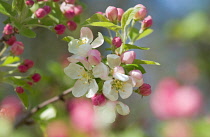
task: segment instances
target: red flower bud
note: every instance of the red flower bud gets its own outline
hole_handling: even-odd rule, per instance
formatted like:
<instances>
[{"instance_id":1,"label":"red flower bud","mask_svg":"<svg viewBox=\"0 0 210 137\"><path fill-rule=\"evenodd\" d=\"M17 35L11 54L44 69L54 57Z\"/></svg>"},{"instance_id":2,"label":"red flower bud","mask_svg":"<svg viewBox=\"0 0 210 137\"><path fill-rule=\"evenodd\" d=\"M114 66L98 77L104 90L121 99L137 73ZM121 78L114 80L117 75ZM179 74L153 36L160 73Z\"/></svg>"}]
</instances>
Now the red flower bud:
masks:
<instances>
[{"instance_id":1,"label":"red flower bud","mask_svg":"<svg viewBox=\"0 0 210 137\"><path fill-rule=\"evenodd\" d=\"M31 78L32 78L33 82L35 82L35 83L40 81L41 79L41 75L37 73L36 73L34 74L33 74Z\"/></svg>"},{"instance_id":2,"label":"red flower bud","mask_svg":"<svg viewBox=\"0 0 210 137\"><path fill-rule=\"evenodd\" d=\"M44 10L46 9L40 8L38 9L37 9L35 13L36 17L41 19L42 18L46 16L47 14L48 13Z\"/></svg>"},{"instance_id":3,"label":"red flower bud","mask_svg":"<svg viewBox=\"0 0 210 137\"><path fill-rule=\"evenodd\" d=\"M67 10L64 12L64 16L69 19L72 19L75 15L74 9L70 9L68 10Z\"/></svg>"},{"instance_id":4,"label":"red flower bud","mask_svg":"<svg viewBox=\"0 0 210 137\"><path fill-rule=\"evenodd\" d=\"M122 41L120 37L114 37L112 41L112 44L116 47L118 48L119 47L122 45Z\"/></svg>"},{"instance_id":5,"label":"red flower bud","mask_svg":"<svg viewBox=\"0 0 210 137\"><path fill-rule=\"evenodd\" d=\"M113 22L117 20L118 16L118 12L117 8L113 6L109 6L106 10L105 12L106 16L109 20Z\"/></svg>"},{"instance_id":6,"label":"red flower bud","mask_svg":"<svg viewBox=\"0 0 210 137\"><path fill-rule=\"evenodd\" d=\"M23 88L19 86L20 87L16 87L15 90L16 92L20 94L24 93L24 89Z\"/></svg>"},{"instance_id":7,"label":"red flower bud","mask_svg":"<svg viewBox=\"0 0 210 137\"><path fill-rule=\"evenodd\" d=\"M11 47L11 53L15 55L21 55L22 54L24 50L24 46L22 42L18 41L15 41Z\"/></svg>"},{"instance_id":8,"label":"red flower bud","mask_svg":"<svg viewBox=\"0 0 210 137\"><path fill-rule=\"evenodd\" d=\"M63 24L59 24L55 26L54 29L54 30L57 32L55 33L60 35L64 33L66 28Z\"/></svg>"},{"instance_id":9,"label":"red flower bud","mask_svg":"<svg viewBox=\"0 0 210 137\"><path fill-rule=\"evenodd\" d=\"M105 103L106 101L106 99L104 95L102 94L96 94L91 98L93 105L98 106L99 106Z\"/></svg>"},{"instance_id":10,"label":"red flower bud","mask_svg":"<svg viewBox=\"0 0 210 137\"><path fill-rule=\"evenodd\" d=\"M25 1L26 5L30 6L30 7L34 5L34 1L32 0L27 0Z\"/></svg>"},{"instance_id":11,"label":"red flower bud","mask_svg":"<svg viewBox=\"0 0 210 137\"><path fill-rule=\"evenodd\" d=\"M153 22L152 17L151 16L147 16L142 22L141 28L142 27L141 29L144 30L152 26Z\"/></svg>"},{"instance_id":12,"label":"red flower bud","mask_svg":"<svg viewBox=\"0 0 210 137\"><path fill-rule=\"evenodd\" d=\"M139 94L141 94L143 96L149 96L150 95L152 91L151 90L151 86L148 84L144 83L140 88L139 86Z\"/></svg>"},{"instance_id":13,"label":"red flower bud","mask_svg":"<svg viewBox=\"0 0 210 137\"><path fill-rule=\"evenodd\" d=\"M13 26L9 24L6 24L6 25L3 30L3 33L7 35L9 35L13 33L14 33L13 28Z\"/></svg>"},{"instance_id":14,"label":"red flower bud","mask_svg":"<svg viewBox=\"0 0 210 137\"><path fill-rule=\"evenodd\" d=\"M28 69L32 68L34 66L34 62L32 61L33 60L25 59L23 63Z\"/></svg>"},{"instance_id":15,"label":"red flower bud","mask_svg":"<svg viewBox=\"0 0 210 137\"><path fill-rule=\"evenodd\" d=\"M16 37L15 36L11 36L11 38L10 38L6 41L4 42L7 43L9 45L13 45L16 40Z\"/></svg>"},{"instance_id":16,"label":"red flower bud","mask_svg":"<svg viewBox=\"0 0 210 137\"><path fill-rule=\"evenodd\" d=\"M72 31L76 30L77 26L77 24L73 21L68 21L67 24L67 28Z\"/></svg>"},{"instance_id":17,"label":"red flower bud","mask_svg":"<svg viewBox=\"0 0 210 137\"><path fill-rule=\"evenodd\" d=\"M49 6L44 6L43 8L46 12L48 15L51 11L51 7Z\"/></svg>"},{"instance_id":18,"label":"red flower bud","mask_svg":"<svg viewBox=\"0 0 210 137\"><path fill-rule=\"evenodd\" d=\"M28 68L27 66L23 65L19 65L18 68L19 72L23 73L27 72Z\"/></svg>"}]
</instances>

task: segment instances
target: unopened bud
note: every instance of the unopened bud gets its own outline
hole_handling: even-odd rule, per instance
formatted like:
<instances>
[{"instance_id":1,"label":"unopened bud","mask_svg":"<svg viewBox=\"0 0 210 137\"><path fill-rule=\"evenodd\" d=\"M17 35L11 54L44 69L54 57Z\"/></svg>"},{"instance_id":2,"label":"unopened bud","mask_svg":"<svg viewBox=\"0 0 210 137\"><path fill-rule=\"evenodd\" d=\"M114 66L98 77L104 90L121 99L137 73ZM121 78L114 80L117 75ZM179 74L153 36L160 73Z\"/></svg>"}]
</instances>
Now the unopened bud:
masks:
<instances>
[{"instance_id":1,"label":"unopened bud","mask_svg":"<svg viewBox=\"0 0 210 137\"><path fill-rule=\"evenodd\" d=\"M68 9L70 10L66 10L64 13L64 16L68 19L72 19L75 15L75 13L73 9Z\"/></svg>"},{"instance_id":2,"label":"unopened bud","mask_svg":"<svg viewBox=\"0 0 210 137\"><path fill-rule=\"evenodd\" d=\"M148 84L144 83L139 89L139 94L141 94L143 96L149 96L150 95L152 91L151 90L151 86Z\"/></svg>"},{"instance_id":3,"label":"unopened bud","mask_svg":"<svg viewBox=\"0 0 210 137\"><path fill-rule=\"evenodd\" d=\"M77 26L77 24L73 21L68 21L67 24L67 28L72 31L76 30Z\"/></svg>"},{"instance_id":4,"label":"unopened bud","mask_svg":"<svg viewBox=\"0 0 210 137\"><path fill-rule=\"evenodd\" d=\"M44 6L43 8L46 12L48 15L51 11L51 7L49 6Z\"/></svg>"},{"instance_id":5,"label":"unopened bud","mask_svg":"<svg viewBox=\"0 0 210 137\"><path fill-rule=\"evenodd\" d=\"M74 7L74 11L75 15L80 15L83 11L83 10L82 6L78 5Z\"/></svg>"},{"instance_id":6,"label":"unopened bud","mask_svg":"<svg viewBox=\"0 0 210 137\"><path fill-rule=\"evenodd\" d=\"M25 59L23 63L28 69L32 68L34 66L34 62L32 61L33 60Z\"/></svg>"},{"instance_id":7,"label":"unopened bud","mask_svg":"<svg viewBox=\"0 0 210 137\"><path fill-rule=\"evenodd\" d=\"M6 24L6 25L3 30L3 33L7 35L9 35L13 33L14 33L13 28L13 26L9 24Z\"/></svg>"},{"instance_id":8,"label":"unopened bud","mask_svg":"<svg viewBox=\"0 0 210 137\"><path fill-rule=\"evenodd\" d=\"M132 64L134 60L136 57L136 53L133 51L127 51L121 54L121 62L127 64Z\"/></svg>"},{"instance_id":9,"label":"unopened bud","mask_svg":"<svg viewBox=\"0 0 210 137\"><path fill-rule=\"evenodd\" d=\"M112 41L112 43L115 47L119 48L122 44L122 41L120 37L114 37Z\"/></svg>"},{"instance_id":10,"label":"unopened bud","mask_svg":"<svg viewBox=\"0 0 210 137\"><path fill-rule=\"evenodd\" d=\"M64 33L66 28L63 24L59 24L55 26L54 29L54 30L57 32L55 33L60 35Z\"/></svg>"},{"instance_id":11,"label":"unopened bud","mask_svg":"<svg viewBox=\"0 0 210 137\"><path fill-rule=\"evenodd\" d=\"M117 20L118 16L118 12L117 8L113 6L109 6L106 10L105 12L106 16L109 20L113 22Z\"/></svg>"},{"instance_id":12,"label":"unopened bud","mask_svg":"<svg viewBox=\"0 0 210 137\"><path fill-rule=\"evenodd\" d=\"M102 94L96 94L91 98L93 105L98 106L103 105L106 101L106 99L104 95Z\"/></svg>"},{"instance_id":13,"label":"unopened bud","mask_svg":"<svg viewBox=\"0 0 210 137\"><path fill-rule=\"evenodd\" d=\"M75 2L75 0L65 0L66 3L70 4L74 4Z\"/></svg>"},{"instance_id":14,"label":"unopened bud","mask_svg":"<svg viewBox=\"0 0 210 137\"><path fill-rule=\"evenodd\" d=\"M101 61L101 55L99 51L95 49L91 50L88 52L88 62L92 65L96 65L100 63Z\"/></svg>"},{"instance_id":15,"label":"unopened bud","mask_svg":"<svg viewBox=\"0 0 210 137\"><path fill-rule=\"evenodd\" d=\"M134 87L139 87L143 85L144 81L143 80L143 76L140 70L133 70L129 72L130 77L131 75L132 82Z\"/></svg>"},{"instance_id":16,"label":"unopened bud","mask_svg":"<svg viewBox=\"0 0 210 137\"><path fill-rule=\"evenodd\" d=\"M124 10L121 8L117 8L118 14L118 21L121 21L121 19L124 13Z\"/></svg>"},{"instance_id":17,"label":"unopened bud","mask_svg":"<svg viewBox=\"0 0 210 137\"><path fill-rule=\"evenodd\" d=\"M11 36L7 41L4 42L7 43L9 45L13 45L16 40L16 37L15 36Z\"/></svg>"},{"instance_id":18,"label":"unopened bud","mask_svg":"<svg viewBox=\"0 0 210 137\"><path fill-rule=\"evenodd\" d=\"M34 1L32 0L26 0L25 4L26 2L26 6L27 5L31 7L34 5Z\"/></svg>"},{"instance_id":19,"label":"unopened bud","mask_svg":"<svg viewBox=\"0 0 210 137\"><path fill-rule=\"evenodd\" d=\"M20 94L24 93L24 89L21 87L19 86L15 88L15 91Z\"/></svg>"},{"instance_id":20,"label":"unopened bud","mask_svg":"<svg viewBox=\"0 0 210 137\"><path fill-rule=\"evenodd\" d=\"M21 55L22 54L24 50L24 46L22 42L18 41L15 41L11 47L11 53L14 55Z\"/></svg>"},{"instance_id":21,"label":"unopened bud","mask_svg":"<svg viewBox=\"0 0 210 137\"><path fill-rule=\"evenodd\" d=\"M137 20L143 20L147 14L147 11L145 6L141 4L139 4L137 5L133 8L140 7L140 10L134 15L134 19Z\"/></svg>"},{"instance_id":22,"label":"unopened bud","mask_svg":"<svg viewBox=\"0 0 210 137\"><path fill-rule=\"evenodd\" d=\"M142 22L141 29L144 30L152 26L153 22L152 17L151 16L147 16Z\"/></svg>"},{"instance_id":23,"label":"unopened bud","mask_svg":"<svg viewBox=\"0 0 210 137\"><path fill-rule=\"evenodd\" d=\"M19 65L18 68L19 72L23 73L27 72L28 68L27 66L23 65Z\"/></svg>"},{"instance_id":24,"label":"unopened bud","mask_svg":"<svg viewBox=\"0 0 210 137\"><path fill-rule=\"evenodd\" d=\"M41 75L38 73L34 73L36 74L33 74L31 78L32 78L33 82L35 82L35 83L40 81L41 79Z\"/></svg>"},{"instance_id":25,"label":"unopened bud","mask_svg":"<svg viewBox=\"0 0 210 137\"><path fill-rule=\"evenodd\" d=\"M47 14L48 13L44 10L46 9L40 8L36 10L35 13L36 17L40 19L46 16Z\"/></svg>"}]
</instances>

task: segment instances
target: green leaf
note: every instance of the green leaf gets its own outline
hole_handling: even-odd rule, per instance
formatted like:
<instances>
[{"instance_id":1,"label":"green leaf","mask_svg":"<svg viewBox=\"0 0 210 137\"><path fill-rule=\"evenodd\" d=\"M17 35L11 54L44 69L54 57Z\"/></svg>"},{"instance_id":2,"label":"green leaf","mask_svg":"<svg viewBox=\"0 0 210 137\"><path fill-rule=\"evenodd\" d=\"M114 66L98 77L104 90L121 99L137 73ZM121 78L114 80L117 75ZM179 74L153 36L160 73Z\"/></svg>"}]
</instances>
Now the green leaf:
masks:
<instances>
[{"instance_id":1,"label":"green leaf","mask_svg":"<svg viewBox=\"0 0 210 137\"><path fill-rule=\"evenodd\" d=\"M109 44L110 44L111 46L112 42L111 38L107 36L103 36L105 41Z\"/></svg>"},{"instance_id":2,"label":"green leaf","mask_svg":"<svg viewBox=\"0 0 210 137\"><path fill-rule=\"evenodd\" d=\"M94 22L110 22L107 18L100 14L97 13L93 15L89 18L83 23L81 24L84 25L88 25Z\"/></svg>"},{"instance_id":3,"label":"green leaf","mask_svg":"<svg viewBox=\"0 0 210 137\"><path fill-rule=\"evenodd\" d=\"M135 39L139 34L139 30L133 27L134 28L131 28L129 32L129 36L132 41L136 40Z\"/></svg>"},{"instance_id":4,"label":"green leaf","mask_svg":"<svg viewBox=\"0 0 210 137\"><path fill-rule=\"evenodd\" d=\"M2 1L3 0L0 0L0 13L1 13L7 16L14 16L15 14L16 13L12 12L12 8L10 4L7 3Z\"/></svg>"},{"instance_id":5,"label":"green leaf","mask_svg":"<svg viewBox=\"0 0 210 137\"><path fill-rule=\"evenodd\" d=\"M133 64L146 64L157 65L161 65L157 62L145 60L135 59L133 62Z\"/></svg>"},{"instance_id":6,"label":"green leaf","mask_svg":"<svg viewBox=\"0 0 210 137\"><path fill-rule=\"evenodd\" d=\"M123 67L126 71L128 73L132 70L139 70L143 73L142 74L146 73L145 69L140 65L138 64L125 64L127 65L123 65Z\"/></svg>"},{"instance_id":7,"label":"green leaf","mask_svg":"<svg viewBox=\"0 0 210 137\"><path fill-rule=\"evenodd\" d=\"M136 40L143 39L141 38L145 37L153 32L153 30L151 29L146 29L146 30L139 34L135 39Z\"/></svg>"},{"instance_id":8,"label":"green leaf","mask_svg":"<svg viewBox=\"0 0 210 137\"><path fill-rule=\"evenodd\" d=\"M27 109L29 104L28 100L28 96L25 91L24 93L20 94L17 93L18 95L25 107Z\"/></svg>"},{"instance_id":9,"label":"green leaf","mask_svg":"<svg viewBox=\"0 0 210 137\"><path fill-rule=\"evenodd\" d=\"M127 51L127 50L132 49L136 49L145 50L149 50L150 48L143 47L139 47L135 45L127 44L123 44L123 49Z\"/></svg>"},{"instance_id":10,"label":"green leaf","mask_svg":"<svg viewBox=\"0 0 210 137\"><path fill-rule=\"evenodd\" d=\"M6 66L8 64L12 64L12 63L20 61L20 58L16 56L15 57L11 56L7 57L5 61L4 60L3 64L0 65L2 66Z\"/></svg>"},{"instance_id":11,"label":"green leaf","mask_svg":"<svg viewBox=\"0 0 210 137\"><path fill-rule=\"evenodd\" d=\"M24 6L25 8L25 4L24 0L13 0L12 5L12 10L14 11L18 11L19 13L22 12L23 8Z\"/></svg>"},{"instance_id":12,"label":"green leaf","mask_svg":"<svg viewBox=\"0 0 210 137\"><path fill-rule=\"evenodd\" d=\"M24 27L23 26L19 32L21 35L31 38L35 38L36 37L36 33L30 29Z\"/></svg>"},{"instance_id":13,"label":"green leaf","mask_svg":"<svg viewBox=\"0 0 210 137\"><path fill-rule=\"evenodd\" d=\"M75 38L71 36L67 36L62 39L63 40L67 42L69 42Z\"/></svg>"},{"instance_id":14,"label":"green leaf","mask_svg":"<svg viewBox=\"0 0 210 137\"><path fill-rule=\"evenodd\" d=\"M138 8L130 8L123 14L121 22L121 26L123 30L128 26L133 18L137 11L139 11L140 7L136 7Z\"/></svg>"},{"instance_id":15,"label":"green leaf","mask_svg":"<svg viewBox=\"0 0 210 137\"><path fill-rule=\"evenodd\" d=\"M87 25L93 26L104 27L108 29L110 29L114 31L117 31L121 29L121 27L110 22L93 22Z\"/></svg>"}]
</instances>

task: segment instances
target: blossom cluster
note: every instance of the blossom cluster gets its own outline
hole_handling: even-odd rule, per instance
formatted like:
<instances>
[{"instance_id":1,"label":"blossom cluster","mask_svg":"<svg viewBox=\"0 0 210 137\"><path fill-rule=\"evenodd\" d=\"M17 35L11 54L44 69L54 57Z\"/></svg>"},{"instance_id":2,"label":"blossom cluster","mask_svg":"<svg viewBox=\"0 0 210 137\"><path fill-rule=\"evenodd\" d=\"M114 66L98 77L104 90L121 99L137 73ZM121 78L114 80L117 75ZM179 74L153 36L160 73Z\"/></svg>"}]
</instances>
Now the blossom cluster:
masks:
<instances>
[{"instance_id":1,"label":"blossom cluster","mask_svg":"<svg viewBox=\"0 0 210 137\"><path fill-rule=\"evenodd\" d=\"M130 111L128 106L120 101L118 101L121 96L122 99L126 99L130 97L134 91L142 95L143 96L147 96L151 94L151 85L144 83L142 70L134 67L130 69L126 68L130 65L136 65L139 63L135 63L136 58L136 54L134 50L129 50L125 48L127 36L123 37L120 32L113 39L110 35L111 44L110 42L111 52L103 58L100 52L97 48L103 45L105 40L103 35L98 31L98 37L94 39L93 34L90 28L82 26L79 39L73 39L69 42L68 47L68 51L74 55L67 58L70 63L64 70L65 74L76 81L72 89L72 94L76 97L81 97L85 95L92 100L95 110L100 113L104 112L108 109L114 116L116 112L122 115L127 115ZM123 10L123 9L109 6L104 13L100 12L96 13L97 16L104 17L109 22L116 24L122 23L123 14L127 14ZM152 25L152 20L151 16L146 17L146 8L140 4L136 6L135 5L134 9L138 8L133 17L134 22L141 20L142 26L139 33L141 33ZM113 118L108 120L107 122L112 122L115 120L115 116Z\"/></svg>"}]
</instances>

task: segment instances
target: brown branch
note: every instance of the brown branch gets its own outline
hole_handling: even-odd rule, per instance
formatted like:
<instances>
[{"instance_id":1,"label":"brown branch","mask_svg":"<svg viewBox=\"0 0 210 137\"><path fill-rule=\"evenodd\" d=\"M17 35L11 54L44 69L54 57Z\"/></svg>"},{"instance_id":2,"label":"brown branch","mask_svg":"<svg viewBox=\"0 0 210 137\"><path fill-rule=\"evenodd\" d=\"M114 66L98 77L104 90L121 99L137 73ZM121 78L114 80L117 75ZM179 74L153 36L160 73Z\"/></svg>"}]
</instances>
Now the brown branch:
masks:
<instances>
[{"instance_id":1,"label":"brown branch","mask_svg":"<svg viewBox=\"0 0 210 137\"><path fill-rule=\"evenodd\" d=\"M28 111L26 114L18 119L17 120L14 125L14 128L17 128L23 124L26 124L29 119L30 118L36 113L43 108L48 105L55 102L60 101L64 101L64 96L65 96L71 92L72 90L72 88L71 88L69 89L68 89L64 91L63 92L63 93L59 95L49 99L41 103L37 106Z\"/></svg>"}]
</instances>

